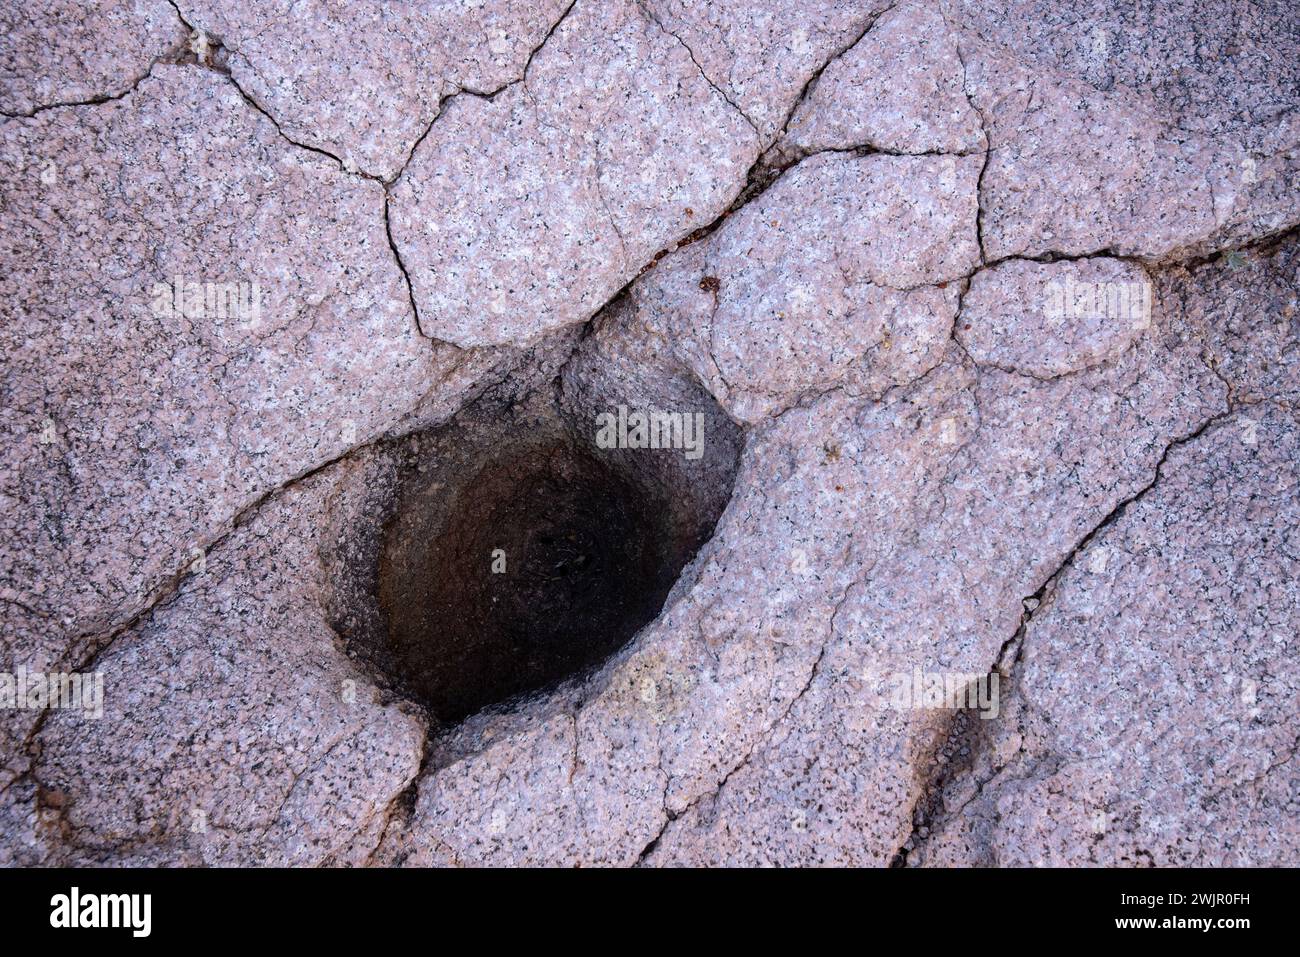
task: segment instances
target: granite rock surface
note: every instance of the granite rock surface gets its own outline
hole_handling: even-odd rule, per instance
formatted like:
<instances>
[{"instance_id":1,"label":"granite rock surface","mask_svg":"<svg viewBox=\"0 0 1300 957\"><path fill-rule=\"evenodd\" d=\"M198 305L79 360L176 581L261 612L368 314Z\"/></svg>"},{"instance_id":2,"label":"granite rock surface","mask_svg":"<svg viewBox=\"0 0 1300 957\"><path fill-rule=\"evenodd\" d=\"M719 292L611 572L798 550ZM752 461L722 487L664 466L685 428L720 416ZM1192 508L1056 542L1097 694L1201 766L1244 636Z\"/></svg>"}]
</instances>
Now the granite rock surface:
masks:
<instances>
[{"instance_id":1,"label":"granite rock surface","mask_svg":"<svg viewBox=\"0 0 1300 957\"><path fill-rule=\"evenodd\" d=\"M387 865L1300 865L1297 636L1300 608L1300 13L1289 0L1056 4L1027 0L354 3L105 2L29 9L7 2L0 39L0 497L0 864ZM501 454L537 442L542 422L568 450L557 475L594 461L662 511L655 536L700 542L631 639L594 667L450 722L423 703L385 645L389 539L414 486L450 514L499 478ZM664 448L605 444L595 423L629 407L679 414ZM95 677L103 694L66 707L42 681L60 674ZM591 557L529 532L556 560L538 595ZM498 570L448 550L432 564L457 580Z\"/></svg>"}]
</instances>

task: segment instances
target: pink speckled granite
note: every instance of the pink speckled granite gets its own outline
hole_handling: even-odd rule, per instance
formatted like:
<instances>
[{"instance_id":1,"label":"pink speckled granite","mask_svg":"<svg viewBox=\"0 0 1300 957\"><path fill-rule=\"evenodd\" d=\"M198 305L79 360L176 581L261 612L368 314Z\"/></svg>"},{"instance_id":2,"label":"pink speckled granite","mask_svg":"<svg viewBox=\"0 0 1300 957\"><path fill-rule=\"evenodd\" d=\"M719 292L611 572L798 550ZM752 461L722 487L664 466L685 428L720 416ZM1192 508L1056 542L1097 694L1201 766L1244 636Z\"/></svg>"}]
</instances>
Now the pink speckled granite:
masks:
<instances>
[{"instance_id":1,"label":"pink speckled granite","mask_svg":"<svg viewBox=\"0 0 1300 957\"><path fill-rule=\"evenodd\" d=\"M476 2L243 4L180 0L31 11L0 39L0 391L0 670L96 669L107 677L103 718L35 708L0 709L0 864L639 865L1298 864L1296 668L1300 365L1297 14L1288 0L1053 4L1045 0ZM709 432L739 464L653 473L677 499L716 506L721 517L652 620L601 665L530 698L444 726L354 647L357 627L385 627L370 587L389 508L430 429L476 409L508 444L518 408L546 398L577 422L618 401L708 407ZM915 671L1001 679L997 716L890 702L891 677ZM166 309L155 285L174 281L258 284L256 312L224 316Z\"/></svg>"},{"instance_id":2,"label":"pink speckled granite","mask_svg":"<svg viewBox=\"0 0 1300 957\"><path fill-rule=\"evenodd\" d=\"M408 708L381 698L341 652L317 605L321 574L318 551L329 539L318 519L340 476L317 476L274 496L251 522L232 533L220 553L192 572L182 595L116 638L94 661L108 688L104 717L95 723L69 713L54 713L40 734L41 766L38 779L17 786L39 790L38 803L47 810L20 842L6 843L7 863L76 863L300 865L359 862L379 841L390 804L416 774L423 751L425 722ZM341 470L357 472L362 466L352 462ZM60 831L76 836L60 842Z\"/></svg>"},{"instance_id":3,"label":"pink speckled granite","mask_svg":"<svg viewBox=\"0 0 1300 957\"><path fill-rule=\"evenodd\" d=\"M1154 285L1144 268L1129 262L1104 257L1042 264L1023 260L1007 261L973 275L962 303L962 319L953 335L975 362L1046 379L1080 371L1119 357L1152 325Z\"/></svg>"},{"instance_id":4,"label":"pink speckled granite","mask_svg":"<svg viewBox=\"0 0 1300 957\"><path fill-rule=\"evenodd\" d=\"M232 78L295 140L327 151L356 168L386 180L396 176L441 109L443 99L463 90L487 94L521 78L529 57L563 15L569 3L558 0L495 0L489 3L449 3L432 0L398 3L367 0L340 5L326 0L278 0L249 4L232 0L179 0L177 5L189 24L225 46Z\"/></svg>"},{"instance_id":5,"label":"pink speckled granite","mask_svg":"<svg viewBox=\"0 0 1300 957\"><path fill-rule=\"evenodd\" d=\"M966 96L964 69L954 34L948 28L939 5L928 0L911 0L893 6L855 46L828 66L794 114L788 126L787 147L804 153L866 146L894 153L967 153L983 150L984 138L980 117ZM881 62L896 65L893 70L880 70Z\"/></svg>"},{"instance_id":6,"label":"pink speckled granite","mask_svg":"<svg viewBox=\"0 0 1300 957\"><path fill-rule=\"evenodd\" d=\"M787 171L767 192L728 219L716 233L667 259L632 287L632 297L647 325L665 337L736 418L750 422L782 410L801 395L819 392L847 377L854 391L878 395L887 387L909 381L938 363L949 338L961 280L979 262L975 231L976 185L980 164L977 158L826 155L807 159Z\"/></svg>"},{"instance_id":7,"label":"pink speckled granite","mask_svg":"<svg viewBox=\"0 0 1300 957\"><path fill-rule=\"evenodd\" d=\"M644 9L688 49L702 74L745 114L767 145L784 126L795 103L807 85L824 66L855 44L890 5L886 0L774 0L760 4L739 0L641 0Z\"/></svg>"},{"instance_id":8,"label":"pink speckled granite","mask_svg":"<svg viewBox=\"0 0 1300 957\"><path fill-rule=\"evenodd\" d=\"M156 61L179 52L188 35L167 0L136 0L126 3L115 0L54 0L37 4L9 3L0 8L0 114L27 115L62 104L89 102L122 95L142 79Z\"/></svg>"},{"instance_id":9,"label":"pink speckled granite","mask_svg":"<svg viewBox=\"0 0 1300 957\"><path fill-rule=\"evenodd\" d=\"M757 136L732 105L701 77L687 50L648 19L634 3L579 4L534 59L526 79L494 99L459 98L433 127L392 192L392 232L409 270L422 328L428 335L463 346L530 341L555 328L587 319L659 251L716 217L736 195L758 150Z\"/></svg>"},{"instance_id":10,"label":"pink speckled granite","mask_svg":"<svg viewBox=\"0 0 1300 957\"><path fill-rule=\"evenodd\" d=\"M1292 863L1300 857L1300 829L1296 825L1297 782L1300 778L1294 704L1300 684L1293 647L1300 618L1299 557L1287 543L1296 533L1300 452L1295 408L1264 402L1220 419L1199 438L1169 453L1158 483L1072 560L1026 630L1017 693L1024 701L995 730L979 785L967 804L936 828L922 852L927 863L994 863L1008 865L1102 864L1235 866Z\"/></svg>"},{"instance_id":11,"label":"pink speckled granite","mask_svg":"<svg viewBox=\"0 0 1300 957\"><path fill-rule=\"evenodd\" d=\"M362 443L415 408L427 392L454 394L461 385L457 350L433 346L416 331L408 293L383 230L381 187L343 173L332 161L291 146L216 72L160 65L132 94L101 106L47 111L0 127L6 269L0 280L5 321L0 326L5 358L4 453L0 476L7 530L1 542L5 662L37 669L81 659L100 639L148 605L230 528L233 518L270 490ZM156 311L156 285L175 282L256 283L261 293L257 314L192 317Z\"/></svg>"},{"instance_id":12,"label":"pink speckled granite","mask_svg":"<svg viewBox=\"0 0 1300 957\"><path fill-rule=\"evenodd\" d=\"M1151 98L1106 82L1098 86L1074 75L1057 73L998 44L974 39L964 29L957 38L966 68L967 92L982 118L991 149L982 184L984 250L991 260L1012 256L1122 254L1157 261L1202 254L1240 244L1256 237L1282 232L1300 222L1300 192L1293 188L1300 158L1300 128L1294 114L1294 88L1273 106L1280 115L1255 127L1240 128L1235 118L1224 118L1215 131L1184 128L1182 118L1152 104Z\"/></svg>"}]
</instances>

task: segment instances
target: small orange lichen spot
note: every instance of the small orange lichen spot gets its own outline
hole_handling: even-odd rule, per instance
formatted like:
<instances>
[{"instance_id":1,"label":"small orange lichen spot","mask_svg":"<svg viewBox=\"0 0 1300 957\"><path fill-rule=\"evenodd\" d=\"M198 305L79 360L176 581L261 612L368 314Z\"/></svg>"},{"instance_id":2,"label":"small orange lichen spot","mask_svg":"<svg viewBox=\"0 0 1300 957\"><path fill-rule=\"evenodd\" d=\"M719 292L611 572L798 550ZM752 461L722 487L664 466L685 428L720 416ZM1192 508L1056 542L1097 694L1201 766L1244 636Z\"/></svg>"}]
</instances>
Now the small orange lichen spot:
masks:
<instances>
[{"instance_id":1,"label":"small orange lichen spot","mask_svg":"<svg viewBox=\"0 0 1300 957\"><path fill-rule=\"evenodd\" d=\"M694 210L690 207L686 207L685 212L686 216L690 217L694 215Z\"/></svg>"}]
</instances>

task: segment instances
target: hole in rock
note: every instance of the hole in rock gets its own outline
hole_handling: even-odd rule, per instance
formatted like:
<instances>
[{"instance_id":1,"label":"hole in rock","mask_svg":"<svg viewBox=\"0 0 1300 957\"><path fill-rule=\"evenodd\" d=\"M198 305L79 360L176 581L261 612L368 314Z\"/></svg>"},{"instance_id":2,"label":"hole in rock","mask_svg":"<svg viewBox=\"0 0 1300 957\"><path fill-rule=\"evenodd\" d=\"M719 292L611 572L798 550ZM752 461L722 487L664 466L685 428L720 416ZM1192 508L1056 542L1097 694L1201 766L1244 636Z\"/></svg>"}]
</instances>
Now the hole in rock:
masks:
<instances>
[{"instance_id":1,"label":"hole in rock","mask_svg":"<svg viewBox=\"0 0 1300 957\"><path fill-rule=\"evenodd\" d=\"M658 615L682 571L710 535L730 495L741 442L739 430L698 386L669 377L650 395L608 394L611 384L600 381L599 364L577 360L565 372L520 401L479 401L439 428L408 437L392 449L391 492L366 491L384 503L375 509L376 533L363 532L348 553L353 570L359 558L375 570L349 586L354 599L334 620L354 656L369 667L378 683L425 707L437 727L447 727L492 706L511 709L570 680L587 677ZM704 438L702 455L689 459L681 448L604 448L596 440L598 414L637 401L700 417Z\"/></svg>"},{"instance_id":2,"label":"hole in rock","mask_svg":"<svg viewBox=\"0 0 1300 957\"><path fill-rule=\"evenodd\" d=\"M458 720L492 703L549 685L601 662L655 616L680 568L673 560L672 529L661 503L651 500L636 483L572 441L555 439L502 450L464 478L445 520L433 528L419 516L403 516L390 539L381 571L381 606L386 613L394 661L404 684L444 722Z\"/></svg>"}]
</instances>

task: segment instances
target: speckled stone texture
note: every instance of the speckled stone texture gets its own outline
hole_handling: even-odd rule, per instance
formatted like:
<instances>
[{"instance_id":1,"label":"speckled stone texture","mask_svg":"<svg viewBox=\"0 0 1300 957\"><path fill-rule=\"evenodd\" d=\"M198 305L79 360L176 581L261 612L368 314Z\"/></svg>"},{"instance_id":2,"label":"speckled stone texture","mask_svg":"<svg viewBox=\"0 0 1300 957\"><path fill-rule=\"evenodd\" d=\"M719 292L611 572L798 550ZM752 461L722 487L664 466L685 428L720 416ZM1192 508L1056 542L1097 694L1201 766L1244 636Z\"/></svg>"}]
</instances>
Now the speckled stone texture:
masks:
<instances>
[{"instance_id":1,"label":"speckled stone texture","mask_svg":"<svg viewBox=\"0 0 1300 957\"><path fill-rule=\"evenodd\" d=\"M189 41L188 32L167 0L136 0L127 4L118 0L57 0L40 4L6 3L0 10L0 113L9 116L26 116L60 105L96 101L123 95L148 74L151 65L181 49Z\"/></svg>"},{"instance_id":2,"label":"speckled stone texture","mask_svg":"<svg viewBox=\"0 0 1300 957\"><path fill-rule=\"evenodd\" d=\"M0 35L0 693L18 671L103 674L103 717L0 698L0 864L603 865L1300 865L1300 673L1300 11L1289 1L844 0L311 3L140 2L3 6ZM412 469L474 417L505 447L543 403L582 442L614 405L702 410L706 457L622 449L610 459L669 500L720 516L652 621L596 668L445 726L384 669L383 545ZM993 711L896 700L900 674L999 683Z\"/></svg>"},{"instance_id":3,"label":"speckled stone texture","mask_svg":"<svg viewBox=\"0 0 1300 957\"><path fill-rule=\"evenodd\" d=\"M392 230L408 268L422 329L426 334L464 347L532 340L552 329L587 320L660 250L715 219L737 195L758 152L760 140L741 115L699 72L688 50L629 1L578 4L535 58L524 81L493 99L459 98L425 137L392 193ZM694 125L678 122L682 115L694 117Z\"/></svg>"},{"instance_id":4,"label":"speckled stone texture","mask_svg":"<svg viewBox=\"0 0 1300 957\"><path fill-rule=\"evenodd\" d=\"M182 0L175 5L191 28L226 48L231 77L261 108L275 117L285 135L308 146L327 151L353 168L387 180L396 176L410 158L411 152L450 97L463 93L485 97L521 80L531 55L568 8L562 0L527 3L440 2L436 0L396 3L368 0L347 2L345 11L329 0L259 2L251 5L235 0Z\"/></svg>"},{"instance_id":5,"label":"speckled stone texture","mask_svg":"<svg viewBox=\"0 0 1300 957\"><path fill-rule=\"evenodd\" d=\"M1300 611L1300 553L1295 549L1300 458L1294 414L1269 401L1217 419L1204 433L1171 452L1161 467L1160 481L1078 552L1062 572L1049 601L1035 612L1024 634L1014 715L996 725L986 747L991 758L975 789L921 846L929 863L977 859L1007 865L1110 864L1244 866L1294 860L1300 848L1295 829L1278 825L1296 816L1294 700L1300 685L1294 648Z\"/></svg>"},{"instance_id":6,"label":"speckled stone texture","mask_svg":"<svg viewBox=\"0 0 1300 957\"><path fill-rule=\"evenodd\" d=\"M898 3L886 12L872 30L842 56L831 61L792 116L783 145L801 153L869 146L880 151L900 153L958 153L982 151L986 142L979 115L966 93L964 67L955 35L946 27L939 5L923 1ZM891 63L895 69L881 70L880 63Z\"/></svg>"}]
</instances>

